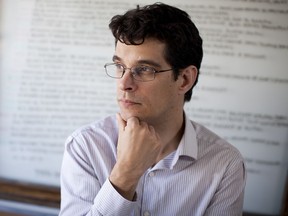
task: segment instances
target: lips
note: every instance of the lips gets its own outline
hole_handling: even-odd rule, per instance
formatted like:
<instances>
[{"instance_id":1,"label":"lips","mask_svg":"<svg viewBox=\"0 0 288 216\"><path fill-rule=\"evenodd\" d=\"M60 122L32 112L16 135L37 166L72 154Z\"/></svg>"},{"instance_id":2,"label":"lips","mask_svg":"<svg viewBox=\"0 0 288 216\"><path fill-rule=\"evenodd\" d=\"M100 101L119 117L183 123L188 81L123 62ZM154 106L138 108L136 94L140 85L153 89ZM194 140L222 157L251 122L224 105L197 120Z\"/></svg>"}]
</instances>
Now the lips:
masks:
<instances>
[{"instance_id":1,"label":"lips","mask_svg":"<svg viewBox=\"0 0 288 216\"><path fill-rule=\"evenodd\" d=\"M136 105L139 105L140 103L130 100L126 99L118 99L118 103L124 106L124 107L128 107Z\"/></svg>"}]
</instances>

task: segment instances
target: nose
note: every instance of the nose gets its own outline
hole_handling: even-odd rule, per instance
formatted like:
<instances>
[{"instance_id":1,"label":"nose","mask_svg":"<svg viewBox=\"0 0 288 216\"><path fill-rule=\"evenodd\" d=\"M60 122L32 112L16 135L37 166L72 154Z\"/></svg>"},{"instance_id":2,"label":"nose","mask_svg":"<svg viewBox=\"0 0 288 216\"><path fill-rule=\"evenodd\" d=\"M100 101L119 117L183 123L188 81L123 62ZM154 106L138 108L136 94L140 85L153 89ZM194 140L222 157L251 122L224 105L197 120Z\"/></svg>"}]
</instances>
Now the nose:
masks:
<instances>
[{"instance_id":1,"label":"nose","mask_svg":"<svg viewBox=\"0 0 288 216\"><path fill-rule=\"evenodd\" d=\"M135 80L133 78L133 74L131 73L131 69L129 68L125 68L124 74L123 74L122 78L118 80L118 88L120 88L120 90L125 91L134 91L136 89Z\"/></svg>"}]
</instances>

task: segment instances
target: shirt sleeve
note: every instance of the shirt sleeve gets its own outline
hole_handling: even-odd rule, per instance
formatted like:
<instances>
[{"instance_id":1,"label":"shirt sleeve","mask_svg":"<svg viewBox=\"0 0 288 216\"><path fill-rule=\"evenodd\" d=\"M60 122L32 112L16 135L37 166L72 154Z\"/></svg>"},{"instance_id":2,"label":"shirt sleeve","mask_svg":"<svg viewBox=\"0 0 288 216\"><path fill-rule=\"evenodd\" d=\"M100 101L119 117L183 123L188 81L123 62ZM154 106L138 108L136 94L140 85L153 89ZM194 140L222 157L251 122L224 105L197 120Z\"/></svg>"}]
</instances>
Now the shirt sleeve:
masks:
<instances>
[{"instance_id":1,"label":"shirt sleeve","mask_svg":"<svg viewBox=\"0 0 288 216\"><path fill-rule=\"evenodd\" d=\"M60 216L83 215L95 216L102 215L121 215L125 216L133 214L136 203L125 199L117 192L110 182L108 177L102 186L93 168L89 163L88 157L85 152L81 147L74 139L70 137L65 144L65 148L61 170L61 199Z\"/></svg>"},{"instance_id":2,"label":"shirt sleeve","mask_svg":"<svg viewBox=\"0 0 288 216\"><path fill-rule=\"evenodd\" d=\"M227 168L224 176L220 183L216 192L204 214L206 216L242 216L243 207L244 193L246 181L246 171L244 162L239 155L238 159L233 160Z\"/></svg>"}]
</instances>

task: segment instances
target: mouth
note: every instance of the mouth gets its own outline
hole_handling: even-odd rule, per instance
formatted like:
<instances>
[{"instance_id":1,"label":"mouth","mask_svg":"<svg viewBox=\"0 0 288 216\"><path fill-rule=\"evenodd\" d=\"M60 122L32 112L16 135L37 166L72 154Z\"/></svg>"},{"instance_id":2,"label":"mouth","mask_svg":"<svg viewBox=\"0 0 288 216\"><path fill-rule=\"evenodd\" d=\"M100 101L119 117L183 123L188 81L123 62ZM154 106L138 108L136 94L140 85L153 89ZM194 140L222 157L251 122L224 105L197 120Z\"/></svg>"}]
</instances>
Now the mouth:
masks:
<instances>
[{"instance_id":1,"label":"mouth","mask_svg":"<svg viewBox=\"0 0 288 216\"><path fill-rule=\"evenodd\" d=\"M140 103L130 100L126 99L118 99L118 103L123 106L126 107L130 107L136 105L140 105Z\"/></svg>"}]
</instances>

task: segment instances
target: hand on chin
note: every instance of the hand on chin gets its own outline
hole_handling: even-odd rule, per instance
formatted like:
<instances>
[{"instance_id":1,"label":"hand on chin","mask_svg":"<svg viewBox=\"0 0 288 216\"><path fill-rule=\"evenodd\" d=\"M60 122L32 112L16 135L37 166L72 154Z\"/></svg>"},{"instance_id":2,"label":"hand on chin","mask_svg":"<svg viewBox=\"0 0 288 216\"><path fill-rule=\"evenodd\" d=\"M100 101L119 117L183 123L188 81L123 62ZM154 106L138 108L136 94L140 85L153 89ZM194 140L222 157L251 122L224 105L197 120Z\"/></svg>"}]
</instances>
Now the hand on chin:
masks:
<instances>
[{"instance_id":1,"label":"hand on chin","mask_svg":"<svg viewBox=\"0 0 288 216\"><path fill-rule=\"evenodd\" d=\"M121 111L120 110L120 115L124 121L128 121L126 120L132 117L135 117L139 119L140 120L142 120L140 116L137 114L129 112Z\"/></svg>"}]
</instances>

